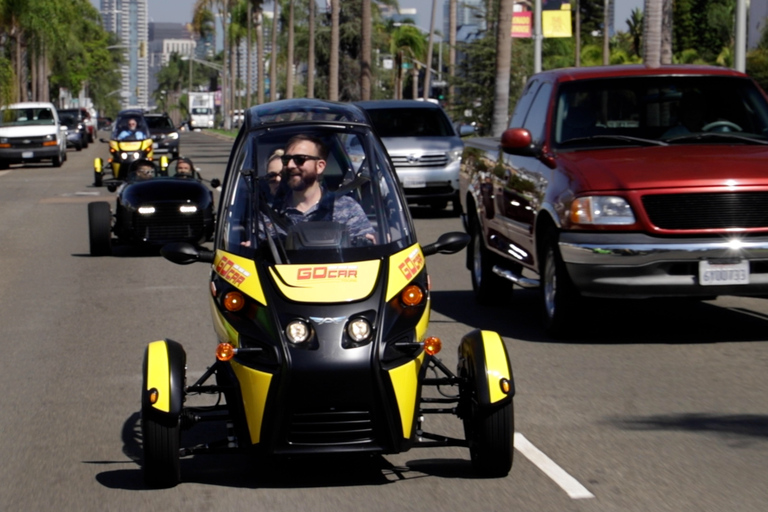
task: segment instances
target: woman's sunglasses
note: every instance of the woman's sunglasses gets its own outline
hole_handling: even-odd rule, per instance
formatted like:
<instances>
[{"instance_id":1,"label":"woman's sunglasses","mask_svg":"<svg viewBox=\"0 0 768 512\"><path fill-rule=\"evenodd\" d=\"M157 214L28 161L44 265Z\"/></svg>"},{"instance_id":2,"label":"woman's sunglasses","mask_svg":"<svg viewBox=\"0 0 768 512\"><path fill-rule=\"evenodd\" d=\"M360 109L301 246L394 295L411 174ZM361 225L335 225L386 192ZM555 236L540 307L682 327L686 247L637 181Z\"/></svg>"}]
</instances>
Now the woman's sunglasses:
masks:
<instances>
[{"instance_id":1,"label":"woman's sunglasses","mask_svg":"<svg viewBox=\"0 0 768 512\"><path fill-rule=\"evenodd\" d=\"M287 166L292 159L298 167L302 166L306 161L311 160L321 160L321 158L317 156L303 155L298 154L294 155L284 154L280 158L284 166Z\"/></svg>"}]
</instances>

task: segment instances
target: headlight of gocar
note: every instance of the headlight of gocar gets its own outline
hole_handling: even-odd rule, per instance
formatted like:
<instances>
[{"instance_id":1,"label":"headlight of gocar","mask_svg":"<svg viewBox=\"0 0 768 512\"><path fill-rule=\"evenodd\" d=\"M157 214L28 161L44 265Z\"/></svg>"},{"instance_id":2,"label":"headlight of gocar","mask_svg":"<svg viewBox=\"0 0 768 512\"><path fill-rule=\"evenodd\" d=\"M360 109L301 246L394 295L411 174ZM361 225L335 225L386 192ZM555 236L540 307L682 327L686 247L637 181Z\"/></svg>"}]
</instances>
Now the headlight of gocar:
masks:
<instances>
[{"instance_id":1,"label":"headlight of gocar","mask_svg":"<svg viewBox=\"0 0 768 512\"><path fill-rule=\"evenodd\" d=\"M630 225L636 222L632 209L628 203L624 198L615 196L588 196L575 199L571 205L570 212L570 219L572 223L579 225Z\"/></svg>"},{"instance_id":2,"label":"headlight of gocar","mask_svg":"<svg viewBox=\"0 0 768 512\"><path fill-rule=\"evenodd\" d=\"M372 329L368 320L364 318L355 318L348 323L347 328L347 335L356 343L360 343L370 340Z\"/></svg>"},{"instance_id":3,"label":"headlight of gocar","mask_svg":"<svg viewBox=\"0 0 768 512\"><path fill-rule=\"evenodd\" d=\"M292 321L286 326L285 333L287 338L291 343L298 344L303 343L309 340L311 335L311 329L308 323L302 320L297 319Z\"/></svg>"}]
</instances>

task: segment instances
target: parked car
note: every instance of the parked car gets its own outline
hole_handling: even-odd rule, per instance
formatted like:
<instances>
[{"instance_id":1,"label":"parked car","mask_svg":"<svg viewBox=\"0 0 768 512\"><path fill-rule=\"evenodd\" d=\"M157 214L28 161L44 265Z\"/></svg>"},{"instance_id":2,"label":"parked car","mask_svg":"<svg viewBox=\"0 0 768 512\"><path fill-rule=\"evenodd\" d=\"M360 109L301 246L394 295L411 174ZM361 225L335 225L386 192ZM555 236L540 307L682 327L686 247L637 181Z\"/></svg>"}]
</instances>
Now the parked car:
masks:
<instances>
[{"instance_id":1,"label":"parked car","mask_svg":"<svg viewBox=\"0 0 768 512\"><path fill-rule=\"evenodd\" d=\"M67 127L61 124L55 107L52 103L44 102L23 102L10 105L0 108L0 169L7 169L10 164L39 162L43 160L51 160L53 167L60 167L66 159Z\"/></svg>"},{"instance_id":2,"label":"parked car","mask_svg":"<svg viewBox=\"0 0 768 512\"><path fill-rule=\"evenodd\" d=\"M166 114L145 114L144 117L149 128L150 134L153 141L154 152L160 154L165 153L169 153L172 158L177 158L179 154L180 138L179 133L172 119Z\"/></svg>"},{"instance_id":3,"label":"parked car","mask_svg":"<svg viewBox=\"0 0 768 512\"><path fill-rule=\"evenodd\" d=\"M708 298L720 295L768 295L768 189L768 97L747 75L727 68L683 65L652 68L639 65L551 70L530 78L501 139L468 139L461 171L461 197L466 212L465 227L472 237L467 260L475 293L480 302L503 301L514 283L523 286L540 286L544 324L551 334L561 334L573 328L572 320L583 304L580 296L614 298L686 297Z\"/></svg>"},{"instance_id":4,"label":"parked car","mask_svg":"<svg viewBox=\"0 0 768 512\"><path fill-rule=\"evenodd\" d=\"M67 127L67 148L72 147L76 149L76 151L81 151L87 143L87 137L84 135L82 123L74 116L70 114L61 114L60 119L61 123Z\"/></svg>"},{"instance_id":5,"label":"parked car","mask_svg":"<svg viewBox=\"0 0 768 512\"><path fill-rule=\"evenodd\" d=\"M81 125L81 129L85 143L83 147L87 148L89 143L94 141L95 128L89 123L90 115L87 109L83 108L72 108L68 109L59 109L59 115L69 115L75 117Z\"/></svg>"},{"instance_id":6,"label":"parked car","mask_svg":"<svg viewBox=\"0 0 768 512\"><path fill-rule=\"evenodd\" d=\"M409 204L429 205L442 210L450 200L455 211L460 211L458 198L460 161L464 144L442 107L433 103L414 100L376 100L356 102L367 114L376 132L381 138L392 161Z\"/></svg>"}]
</instances>

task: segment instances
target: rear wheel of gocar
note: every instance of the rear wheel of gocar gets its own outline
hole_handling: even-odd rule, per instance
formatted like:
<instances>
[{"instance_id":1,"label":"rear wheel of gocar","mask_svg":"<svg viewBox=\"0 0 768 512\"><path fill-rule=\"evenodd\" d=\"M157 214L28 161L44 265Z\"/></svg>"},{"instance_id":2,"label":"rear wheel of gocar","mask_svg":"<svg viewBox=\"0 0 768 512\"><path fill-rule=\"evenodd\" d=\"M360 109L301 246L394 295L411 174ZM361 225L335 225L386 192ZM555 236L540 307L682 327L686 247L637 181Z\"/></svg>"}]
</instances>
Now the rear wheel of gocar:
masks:
<instances>
[{"instance_id":1,"label":"rear wheel of gocar","mask_svg":"<svg viewBox=\"0 0 768 512\"><path fill-rule=\"evenodd\" d=\"M563 336L569 328L573 329L572 321L579 306L579 295L568 274L558 248L556 234L552 233L547 239L540 273L541 281L541 304L545 331L551 336Z\"/></svg>"},{"instance_id":2,"label":"rear wheel of gocar","mask_svg":"<svg viewBox=\"0 0 768 512\"><path fill-rule=\"evenodd\" d=\"M469 248L471 261L470 269L473 289L476 301L481 304L492 304L509 297L513 291L512 283L493 273L493 255L484 247L482 229L475 219L472 231L471 244Z\"/></svg>"},{"instance_id":3,"label":"rear wheel of gocar","mask_svg":"<svg viewBox=\"0 0 768 512\"><path fill-rule=\"evenodd\" d=\"M112 218L109 203L105 202L93 202L88 204L89 232L90 250L90 254L94 256L103 256L111 254L111 224Z\"/></svg>"}]
</instances>

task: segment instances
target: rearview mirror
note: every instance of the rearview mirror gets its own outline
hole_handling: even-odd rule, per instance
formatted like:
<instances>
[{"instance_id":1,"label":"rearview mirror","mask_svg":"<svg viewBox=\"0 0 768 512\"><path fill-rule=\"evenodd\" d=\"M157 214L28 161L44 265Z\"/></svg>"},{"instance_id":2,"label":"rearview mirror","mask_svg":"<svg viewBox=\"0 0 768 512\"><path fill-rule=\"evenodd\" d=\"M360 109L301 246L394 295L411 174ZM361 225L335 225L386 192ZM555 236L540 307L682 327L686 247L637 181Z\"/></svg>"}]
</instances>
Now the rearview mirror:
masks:
<instances>
[{"instance_id":1,"label":"rearview mirror","mask_svg":"<svg viewBox=\"0 0 768 512\"><path fill-rule=\"evenodd\" d=\"M160 252L163 257L172 262L181 265L185 265L197 262L213 263L214 257L214 252L198 248L188 243L173 243L165 245L161 248Z\"/></svg>"},{"instance_id":2,"label":"rearview mirror","mask_svg":"<svg viewBox=\"0 0 768 512\"><path fill-rule=\"evenodd\" d=\"M436 253L451 254L458 252L466 247L469 243L471 239L468 234L461 232L451 232L441 235L435 243L422 247L422 250L425 256L429 256Z\"/></svg>"}]
</instances>

